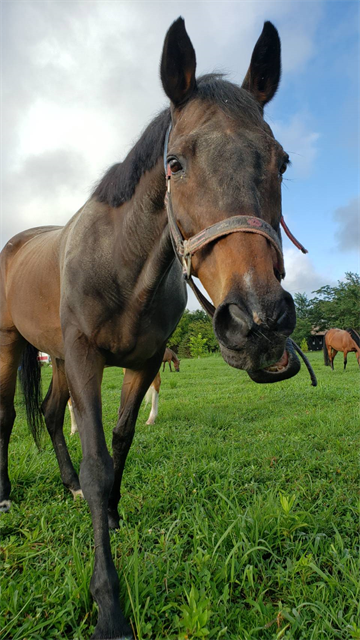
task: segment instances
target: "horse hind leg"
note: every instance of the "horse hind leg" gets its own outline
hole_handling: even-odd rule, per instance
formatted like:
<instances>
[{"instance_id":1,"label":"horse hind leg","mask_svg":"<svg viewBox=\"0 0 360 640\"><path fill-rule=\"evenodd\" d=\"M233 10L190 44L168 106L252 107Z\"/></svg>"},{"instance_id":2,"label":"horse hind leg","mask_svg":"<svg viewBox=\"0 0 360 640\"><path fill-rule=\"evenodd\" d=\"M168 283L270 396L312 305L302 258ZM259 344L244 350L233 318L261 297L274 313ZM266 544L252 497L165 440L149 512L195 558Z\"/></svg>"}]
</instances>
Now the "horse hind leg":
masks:
<instances>
[{"instance_id":1,"label":"horse hind leg","mask_svg":"<svg viewBox=\"0 0 360 640\"><path fill-rule=\"evenodd\" d=\"M161 382L160 373L158 372L148 391L151 393L151 398L152 402L149 417L146 423L148 425L154 425L155 421L158 414L158 405L160 388Z\"/></svg>"},{"instance_id":2,"label":"horse hind leg","mask_svg":"<svg viewBox=\"0 0 360 640\"><path fill-rule=\"evenodd\" d=\"M329 358L331 366L331 369L334 370L334 361L335 357L337 354L337 350L331 347L329 347Z\"/></svg>"},{"instance_id":3,"label":"horse hind leg","mask_svg":"<svg viewBox=\"0 0 360 640\"><path fill-rule=\"evenodd\" d=\"M14 406L14 398L16 386L17 372L23 347L25 343L22 337L15 331L1 331L0 334L0 440L0 511L3 512L9 511L11 504L10 497L11 485L8 473L8 450L10 438L16 414Z\"/></svg>"},{"instance_id":4,"label":"horse hind leg","mask_svg":"<svg viewBox=\"0 0 360 640\"><path fill-rule=\"evenodd\" d=\"M78 433L78 429L74 413L71 397L70 397L67 404L69 410L71 422L71 428L70 435L72 436L76 434L74 433Z\"/></svg>"},{"instance_id":5,"label":"horse hind leg","mask_svg":"<svg viewBox=\"0 0 360 640\"><path fill-rule=\"evenodd\" d=\"M65 410L69 397L69 391L64 369L64 365L62 361L55 360L53 363L53 375L51 384L42 405L42 411L44 415L46 426L52 441L56 456L58 461L61 477L64 486L70 490L74 497L79 496L83 497L78 476L74 468L68 451L63 432L63 426Z\"/></svg>"}]
</instances>

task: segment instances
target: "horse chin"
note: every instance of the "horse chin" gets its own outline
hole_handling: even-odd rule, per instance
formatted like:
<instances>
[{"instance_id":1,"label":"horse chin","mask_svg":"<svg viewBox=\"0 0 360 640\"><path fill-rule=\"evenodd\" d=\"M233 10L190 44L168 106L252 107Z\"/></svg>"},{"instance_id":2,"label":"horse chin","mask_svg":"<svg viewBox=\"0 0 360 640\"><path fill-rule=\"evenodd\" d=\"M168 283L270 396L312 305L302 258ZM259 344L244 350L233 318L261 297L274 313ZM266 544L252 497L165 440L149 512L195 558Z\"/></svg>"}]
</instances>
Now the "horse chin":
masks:
<instances>
[{"instance_id":1,"label":"horse chin","mask_svg":"<svg viewBox=\"0 0 360 640\"><path fill-rule=\"evenodd\" d=\"M253 367L250 358L238 351L226 348L225 346L220 344L220 348L222 356L227 364L233 367L246 370L249 376L254 382L261 383L270 383L277 382L288 379L296 375L300 369L300 362L290 340L287 340L283 353L280 359L269 365L263 368L255 369Z\"/></svg>"},{"instance_id":2,"label":"horse chin","mask_svg":"<svg viewBox=\"0 0 360 640\"><path fill-rule=\"evenodd\" d=\"M248 370L247 372L249 376L254 382L261 383L270 383L277 382L288 379L294 376L299 372L301 365L291 341L287 340L283 354L280 360L269 366L258 370Z\"/></svg>"}]
</instances>

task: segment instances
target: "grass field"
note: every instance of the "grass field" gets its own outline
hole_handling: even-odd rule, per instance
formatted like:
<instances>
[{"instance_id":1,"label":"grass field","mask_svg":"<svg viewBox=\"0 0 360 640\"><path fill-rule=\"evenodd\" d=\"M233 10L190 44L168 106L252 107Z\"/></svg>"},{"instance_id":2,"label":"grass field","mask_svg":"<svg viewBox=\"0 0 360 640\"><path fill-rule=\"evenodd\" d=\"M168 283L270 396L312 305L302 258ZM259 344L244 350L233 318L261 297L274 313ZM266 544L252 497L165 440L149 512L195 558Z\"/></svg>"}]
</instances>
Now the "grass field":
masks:
<instances>
[{"instance_id":1,"label":"grass field","mask_svg":"<svg viewBox=\"0 0 360 640\"><path fill-rule=\"evenodd\" d=\"M273 385L255 385L245 373L230 368L217 356L181 362L181 374L166 372L162 378L158 423L151 427L144 425L150 408L141 407L135 439L127 460L120 509L122 518L121 529L111 534L113 552L120 577L122 605L140 640L209 638L234 640L327 639L360 639L360 622L358 554L358 519L359 373L354 354L349 354L347 371L343 372L341 355L335 359L335 372L323 366L322 353L308 354L318 376L319 388L312 388L305 368L292 380ZM11 440L10 462L13 510L0 518L1 620L0 640L88 639L96 621L96 610L88 591L92 567L92 531L86 501L76 500L63 489L49 436L42 452L38 453L27 429L21 397L17 397L17 419ZM103 391L103 417L108 443L116 420L122 371L108 368L105 372ZM65 428L72 458L78 468L82 456L77 435L70 439L70 420L67 414ZM44 389L49 381L52 369L43 369Z\"/></svg>"}]
</instances>

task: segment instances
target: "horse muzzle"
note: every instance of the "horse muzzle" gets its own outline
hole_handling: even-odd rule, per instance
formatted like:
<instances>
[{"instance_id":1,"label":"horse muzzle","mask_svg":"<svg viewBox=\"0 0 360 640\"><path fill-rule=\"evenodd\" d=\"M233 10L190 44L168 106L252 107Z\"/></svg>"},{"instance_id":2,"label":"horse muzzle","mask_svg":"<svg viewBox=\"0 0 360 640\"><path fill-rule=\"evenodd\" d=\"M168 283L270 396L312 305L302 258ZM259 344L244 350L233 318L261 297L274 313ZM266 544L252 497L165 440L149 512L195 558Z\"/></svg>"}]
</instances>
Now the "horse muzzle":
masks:
<instances>
[{"instance_id":1,"label":"horse muzzle","mask_svg":"<svg viewBox=\"0 0 360 640\"><path fill-rule=\"evenodd\" d=\"M251 310L244 300L230 294L225 301L217 308L214 317L214 330L219 343L221 352L224 359L230 366L246 370L253 381L261 383L275 382L287 379L297 374L300 368L300 363L291 342L288 338L294 329L296 321L294 304L291 295L282 290L280 294L273 299L267 301L267 314L264 309L258 313Z\"/></svg>"}]
</instances>

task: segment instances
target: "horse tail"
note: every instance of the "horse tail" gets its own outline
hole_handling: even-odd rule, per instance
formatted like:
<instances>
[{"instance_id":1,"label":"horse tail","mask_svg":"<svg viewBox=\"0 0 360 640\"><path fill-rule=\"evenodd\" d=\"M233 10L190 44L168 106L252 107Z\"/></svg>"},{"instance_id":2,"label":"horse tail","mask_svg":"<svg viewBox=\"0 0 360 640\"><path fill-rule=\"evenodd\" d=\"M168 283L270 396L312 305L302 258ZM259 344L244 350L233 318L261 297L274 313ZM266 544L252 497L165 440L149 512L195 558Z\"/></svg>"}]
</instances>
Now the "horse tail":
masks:
<instances>
[{"instance_id":1,"label":"horse tail","mask_svg":"<svg viewBox=\"0 0 360 640\"><path fill-rule=\"evenodd\" d=\"M357 346L360 348L360 337L358 333L353 329L351 328L347 328L346 330L349 334Z\"/></svg>"},{"instance_id":2,"label":"horse tail","mask_svg":"<svg viewBox=\"0 0 360 640\"><path fill-rule=\"evenodd\" d=\"M27 343L22 356L19 373L19 378L24 398L28 424L37 447L40 450L41 435L44 424L41 408L42 395L41 388L41 369L38 360L38 350L31 344Z\"/></svg>"},{"instance_id":3,"label":"horse tail","mask_svg":"<svg viewBox=\"0 0 360 640\"><path fill-rule=\"evenodd\" d=\"M323 348L324 362L325 366L330 366L330 359L329 359L327 347L326 342L326 336L328 332L325 332L323 339Z\"/></svg>"}]
</instances>

